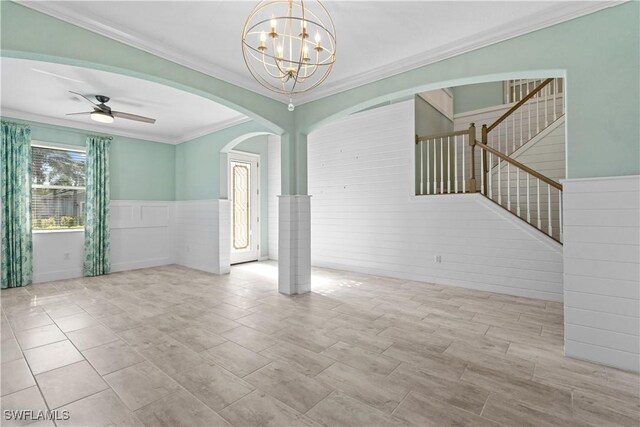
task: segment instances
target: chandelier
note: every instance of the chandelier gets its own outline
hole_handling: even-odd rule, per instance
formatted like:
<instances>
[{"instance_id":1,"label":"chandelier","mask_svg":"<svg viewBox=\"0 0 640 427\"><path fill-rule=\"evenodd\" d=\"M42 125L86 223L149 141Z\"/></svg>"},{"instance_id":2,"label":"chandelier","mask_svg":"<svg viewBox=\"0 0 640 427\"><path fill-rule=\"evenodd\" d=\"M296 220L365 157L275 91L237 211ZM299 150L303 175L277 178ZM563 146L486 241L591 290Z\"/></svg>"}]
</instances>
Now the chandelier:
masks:
<instances>
[{"instance_id":1,"label":"chandelier","mask_svg":"<svg viewBox=\"0 0 640 427\"><path fill-rule=\"evenodd\" d=\"M245 62L253 77L264 87L275 92L288 96L290 100L289 111L293 111L292 96L315 88L327 78L335 61L336 40L334 24L327 10L318 0L270 0L260 2L247 18L242 35L242 49Z\"/></svg>"}]
</instances>

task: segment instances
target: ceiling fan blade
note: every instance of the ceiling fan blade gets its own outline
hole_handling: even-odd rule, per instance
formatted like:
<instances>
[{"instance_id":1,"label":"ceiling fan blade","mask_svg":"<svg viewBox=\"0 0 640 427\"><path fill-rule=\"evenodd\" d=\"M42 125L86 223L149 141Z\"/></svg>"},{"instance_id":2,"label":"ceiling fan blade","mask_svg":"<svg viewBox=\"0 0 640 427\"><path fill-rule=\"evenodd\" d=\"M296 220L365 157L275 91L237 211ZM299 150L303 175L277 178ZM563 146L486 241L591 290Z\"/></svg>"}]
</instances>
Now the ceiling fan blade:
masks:
<instances>
[{"instance_id":1,"label":"ceiling fan blade","mask_svg":"<svg viewBox=\"0 0 640 427\"><path fill-rule=\"evenodd\" d=\"M147 123L148 123L152 124L156 122L156 119L146 117L128 113L116 111L111 111L112 116L114 117Z\"/></svg>"},{"instance_id":2,"label":"ceiling fan blade","mask_svg":"<svg viewBox=\"0 0 640 427\"><path fill-rule=\"evenodd\" d=\"M31 68L32 71L40 73L46 75L66 80L82 84L86 84L83 81L68 77L51 72L43 70L36 68Z\"/></svg>"},{"instance_id":3,"label":"ceiling fan blade","mask_svg":"<svg viewBox=\"0 0 640 427\"><path fill-rule=\"evenodd\" d=\"M92 100L81 94L73 91L68 91L71 93L80 97L84 99L90 103L94 106L97 106L98 104L92 101Z\"/></svg>"},{"instance_id":4,"label":"ceiling fan blade","mask_svg":"<svg viewBox=\"0 0 640 427\"><path fill-rule=\"evenodd\" d=\"M68 116L75 115L88 115L92 113L93 112L80 112L76 113L69 113L65 114Z\"/></svg>"}]
</instances>

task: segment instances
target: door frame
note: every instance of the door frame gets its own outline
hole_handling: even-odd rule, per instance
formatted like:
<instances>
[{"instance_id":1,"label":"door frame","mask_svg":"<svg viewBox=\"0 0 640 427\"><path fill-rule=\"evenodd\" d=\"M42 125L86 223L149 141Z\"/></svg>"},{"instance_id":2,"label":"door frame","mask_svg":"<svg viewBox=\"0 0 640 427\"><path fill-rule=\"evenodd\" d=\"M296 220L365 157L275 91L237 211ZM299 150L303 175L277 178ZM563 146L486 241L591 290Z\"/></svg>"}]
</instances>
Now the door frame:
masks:
<instances>
[{"instance_id":1,"label":"door frame","mask_svg":"<svg viewBox=\"0 0 640 427\"><path fill-rule=\"evenodd\" d=\"M261 257L261 224L260 220L261 212L261 195L260 164L261 158L260 154L252 153L236 150L230 150L228 153L228 169L227 173L228 177L228 196L230 208L230 265L246 262L259 261ZM251 250L256 252L256 257L248 256L247 259L233 260L233 194L232 189L233 181L230 176L232 172L231 161L255 162L255 187L257 188L252 189L250 202L251 214L250 234L251 244L256 248Z\"/></svg>"}]
</instances>

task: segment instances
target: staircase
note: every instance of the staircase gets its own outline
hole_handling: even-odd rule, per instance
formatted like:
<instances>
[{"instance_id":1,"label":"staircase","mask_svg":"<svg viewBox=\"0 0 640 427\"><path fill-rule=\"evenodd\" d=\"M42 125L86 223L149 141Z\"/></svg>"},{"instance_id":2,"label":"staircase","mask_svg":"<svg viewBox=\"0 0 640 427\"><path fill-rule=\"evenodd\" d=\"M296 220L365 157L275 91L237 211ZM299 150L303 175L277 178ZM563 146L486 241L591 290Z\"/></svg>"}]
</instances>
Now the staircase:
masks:
<instances>
[{"instance_id":1,"label":"staircase","mask_svg":"<svg viewBox=\"0 0 640 427\"><path fill-rule=\"evenodd\" d=\"M417 195L440 195L478 192L492 201L558 242L562 242L562 184L515 159L544 134L564 123L564 99L562 91L563 84L562 79L549 78L544 80L515 80L510 82L509 99L517 101L493 123L481 125L479 140L473 122L467 130L426 136L416 136L416 163Z\"/></svg>"}]
</instances>

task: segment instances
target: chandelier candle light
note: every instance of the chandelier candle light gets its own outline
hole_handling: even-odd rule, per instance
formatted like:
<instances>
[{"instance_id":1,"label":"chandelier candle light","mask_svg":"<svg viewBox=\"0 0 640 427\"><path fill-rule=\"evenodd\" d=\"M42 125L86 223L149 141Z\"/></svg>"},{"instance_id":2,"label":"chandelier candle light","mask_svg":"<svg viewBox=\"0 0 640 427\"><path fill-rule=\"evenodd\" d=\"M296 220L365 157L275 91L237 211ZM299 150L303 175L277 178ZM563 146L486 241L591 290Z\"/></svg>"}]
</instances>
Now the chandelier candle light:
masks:
<instances>
[{"instance_id":1,"label":"chandelier candle light","mask_svg":"<svg viewBox=\"0 0 640 427\"><path fill-rule=\"evenodd\" d=\"M328 76L335 62L336 41L334 24L327 10L318 0L269 0L260 2L249 15L245 24L242 37L242 49L245 62L253 77L264 87L275 92L288 96L290 101L289 110L293 112L294 106L292 100L293 95L311 90L323 82Z\"/></svg>"}]
</instances>

